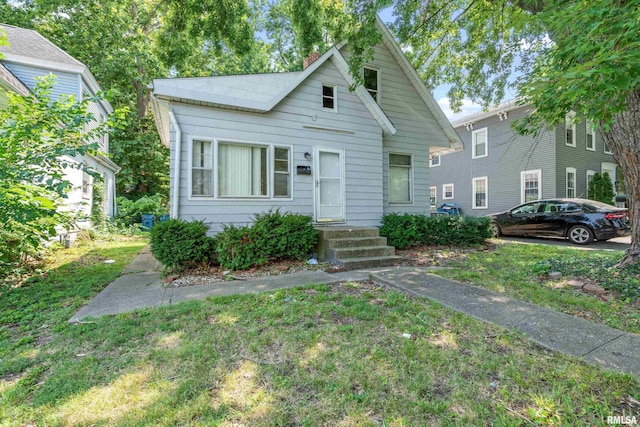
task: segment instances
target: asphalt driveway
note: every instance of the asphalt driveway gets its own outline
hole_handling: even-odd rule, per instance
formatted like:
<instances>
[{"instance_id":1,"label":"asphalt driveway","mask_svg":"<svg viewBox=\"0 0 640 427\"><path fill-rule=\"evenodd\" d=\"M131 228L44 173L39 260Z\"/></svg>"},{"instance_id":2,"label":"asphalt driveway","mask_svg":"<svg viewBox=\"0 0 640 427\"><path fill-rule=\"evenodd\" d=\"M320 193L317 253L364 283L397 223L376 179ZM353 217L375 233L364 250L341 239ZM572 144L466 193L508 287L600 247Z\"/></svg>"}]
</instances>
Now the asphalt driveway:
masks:
<instances>
[{"instance_id":1,"label":"asphalt driveway","mask_svg":"<svg viewBox=\"0 0 640 427\"><path fill-rule=\"evenodd\" d=\"M523 237L515 237L501 236L498 240L526 244L540 244L558 246L565 246L583 250L597 250L620 251L625 251L630 244L631 238L629 237L622 237L613 239L606 241L595 241L588 245L578 245L570 243L567 239L557 238L545 238Z\"/></svg>"}]
</instances>

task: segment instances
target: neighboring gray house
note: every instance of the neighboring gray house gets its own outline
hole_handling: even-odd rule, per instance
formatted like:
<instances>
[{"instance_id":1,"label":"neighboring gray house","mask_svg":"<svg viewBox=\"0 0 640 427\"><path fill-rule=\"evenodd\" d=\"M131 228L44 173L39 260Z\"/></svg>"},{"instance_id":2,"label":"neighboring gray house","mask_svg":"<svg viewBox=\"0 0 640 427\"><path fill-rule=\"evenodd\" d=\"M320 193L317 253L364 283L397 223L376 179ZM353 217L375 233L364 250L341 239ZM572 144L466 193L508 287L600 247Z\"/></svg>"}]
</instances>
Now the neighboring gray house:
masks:
<instances>
[{"instance_id":1,"label":"neighboring gray house","mask_svg":"<svg viewBox=\"0 0 640 427\"><path fill-rule=\"evenodd\" d=\"M445 203L455 203L462 207L464 214L481 215L504 211L518 204L543 198L588 198L588 183L595 173L607 172L614 183L616 179L616 164L609 150L591 124L577 119L574 113L567 115L565 122L557 125L554 131L544 131L537 137L517 135L512 127L513 121L524 117L531 107L516 105L516 101L509 101L489 111L472 114L453 123L454 128L464 143L465 150L430 159L432 209Z\"/></svg>"},{"instance_id":2,"label":"neighboring gray house","mask_svg":"<svg viewBox=\"0 0 640 427\"><path fill-rule=\"evenodd\" d=\"M160 137L171 153L171 216L185 220L202 219L217 233L225 223L248 224L256 214L277 206L286 211L311 215L318 225L378 226L383 215L392 212L429 213L429 157L461 149L461 141L387 29L377 20L383 35L382 43L375 48L375 58L363 68L364 84L348 90L353 83L347 63L351 55L349 45L343 43L331 48L300 72L190 78L156 79L151 86L152 105Z\"/></svg>"},{"instance_id":3,"label":"neighboring gray house","mask_svg":"<svg viewBox=\"0 0 640 427\"><path fill-rule=\"evenodd\" d=\"M101 90L94 77L86 66L62 50L35 31L4 24L0 25L6 34L9 45L0 47L0 108L6 107L6 90L25 94L36 85L36 78L53 74L56 78L52 96L72 95L77 99L93 96ZM67 159L76 162L81 162L101 174L104 179L104 211L109 216L113 216L115 199L115 174L120 169L107 157L110 143L106 134L99 142L101 154L93 155L87 154L81 158ZM92 202L92 177L81 170L69 169L66 177L74 186L74 190L69 193L65 204L66 208L89 214ZM104 100L98 103L92 102L88 107L98 121L103 122L113 110L109 103Z\"/></svg>"}]
</instances>

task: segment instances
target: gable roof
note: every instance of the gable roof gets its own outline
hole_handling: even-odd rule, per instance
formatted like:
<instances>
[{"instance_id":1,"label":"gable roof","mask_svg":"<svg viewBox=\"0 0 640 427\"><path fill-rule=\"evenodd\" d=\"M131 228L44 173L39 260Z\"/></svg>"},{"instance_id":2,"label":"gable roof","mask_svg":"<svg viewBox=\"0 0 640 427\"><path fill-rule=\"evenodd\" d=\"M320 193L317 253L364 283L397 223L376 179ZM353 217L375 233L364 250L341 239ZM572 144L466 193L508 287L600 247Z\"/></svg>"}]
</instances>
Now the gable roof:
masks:
<instances>
[{"instance_id":1,"label":"gable roof","mask_svg":"<svg viewBox=\"0 0 640 427\"><path fill-rule=\"evenodd\" d=\"M303 71L229 76L218 76L194 78L181 78L155 79L150 86L154 98L163 100L262 113L269 112L294 90L324 63L330 60L336 67L348 84L352 85L354 81L349 72L348 64L339 51L340 44L329 49ZM396 129L384 112L362 85L357 85L355 92L386 134L394 134ZM169 140L168 129L164 128L161 137L166 146ZM160 103L153 101L154 109L158 108L165 109Z\"/></svg>"},{"instance_id":2,"label":"gable roof","mask_svg":"<svg viewBox=\"0 0 640 427\"><path fill-rule=\"evenodd\" d=\"M531 106L526 104L521 104L519 99L516 98L502 103L497 106L486 111L479 111L460 118L452 122L452 126L456 128L477 122L494 116L503 114L521 108L531 108Z\"/></svg>"},{"instance_id":3,"label":"gable roof","mask_svg":"<svg viewBox=\"0 0 640 427\"><path fill-rule=\"evenodd\" d=\"M26 95L29 93L29 89L0 62L0 88L16 92L22 95Z\"/></svg>"},{"instance_id":4,"label":"gable roof","mask_svg":"<svg viewBox=\"0 0 640 427\"><path fill-rule=\"evenodd\" d=\"M417 93L432 113L437 123L448 138L450 148L442 150L437 154L445 154L463 149L463 145L455 130L429 91L413 66L409 61L391 33L378 15L376 21L378 27L382 34L382 39L383 43L388 49L405 74Z\"/></svg>"},{"instance_id":5,"label":"gable roof","mask_svg":"<svg viewBox=\"0 0 640 427\"><path fill-rule=\"evenodd\" d=\"M1 62L7 62L54 71L66 72L81 75L84 81L95 95L102 90L95 78L86 65L74 58L49 40L37 32L37 31L0 23L0 28L5 32L9 45L0 45L0 53L5 57L0 59ZM112 113L114 108L105 100L101 100L101 104L108 113Z\"/></svg>"}]
</instances>

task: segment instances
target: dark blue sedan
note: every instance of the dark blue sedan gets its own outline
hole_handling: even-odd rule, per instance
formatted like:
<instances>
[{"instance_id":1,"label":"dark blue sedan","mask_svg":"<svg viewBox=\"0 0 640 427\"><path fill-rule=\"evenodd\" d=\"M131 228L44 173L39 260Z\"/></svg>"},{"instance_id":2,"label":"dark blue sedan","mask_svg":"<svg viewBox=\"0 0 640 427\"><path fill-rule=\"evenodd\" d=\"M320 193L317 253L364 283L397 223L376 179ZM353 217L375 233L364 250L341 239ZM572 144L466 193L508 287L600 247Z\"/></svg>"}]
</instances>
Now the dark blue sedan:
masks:
<instances>
[{"instance_id":1,"label":"dark blue sedan","mask_svg":"<svg viewBox=\"0 0 640 427\"><path fill-rule=\"evenodd\" d=\"M550 199L529 202L518 206L505 212L489 215L492 219L493 236L498 237L502 235L519 236L554 237L566 237L573 243L583 245L591 243L594 239L602 241L617 237L630 235L630 226L627 209L620 208L599 202L585 199Z\"/></svg>"}]
</instances>

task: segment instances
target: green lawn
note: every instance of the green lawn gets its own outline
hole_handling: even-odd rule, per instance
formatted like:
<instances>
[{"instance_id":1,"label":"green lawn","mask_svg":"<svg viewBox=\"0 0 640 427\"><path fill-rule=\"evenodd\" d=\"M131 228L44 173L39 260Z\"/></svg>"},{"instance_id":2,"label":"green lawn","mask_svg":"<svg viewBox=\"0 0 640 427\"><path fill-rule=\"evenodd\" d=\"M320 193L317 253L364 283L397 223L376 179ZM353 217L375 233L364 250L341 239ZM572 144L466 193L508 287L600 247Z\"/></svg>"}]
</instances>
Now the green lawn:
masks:
<instances>
[{"instance_id":1,"label":"green lawn","mask_svg":"<svg viewBox=\"0 0 640 427\"><path fill-rule=\"evenodd\" d=\"M609 301L604 301L596 297L575 291L569 287L558 288L558 283L548 279L537 270L536 263L550 259L559 259L572 260L574 264L582 262L586 266L594 266L604 262L610 265L622 257L623 252L588 251L565 247L532 244L500 243L490 250L456 251L438 250L439 264L454 267L448 270L437 270L436 274L466 283L470 283L523 300L569 314L578 316L619 329L640 334L640 308L635 300L616 299ZM587 277L606 277L609 281L617 273L598 269ZM428 252L425 257L435 255Z\"/></svg>"},{"instance_id":2,"label":"green lawn","mask_svg":"<svg viewBox=\"0 0 640 427\"><path fill-rule=\"evenodd\" d=\"M70 325L65 322L81 304L106 285L146 242L130 240L119 242L103 242L65 253L44 277L3 294L0 302L2 343L0 357L0 425L77 426L103 425L164 426L184 425L259 426L586 425L605 425L607 416L634 414L623 402L629 396L640 397L640 384L629 376L604 371L568 357L551 353L514 334L482 323L429 302L382 289L373 284L349 284L303 288L264 294L226 297L186 303ZM105 258L117 259L116 265L102 263Z\"/></svg>"}]
</instances>

